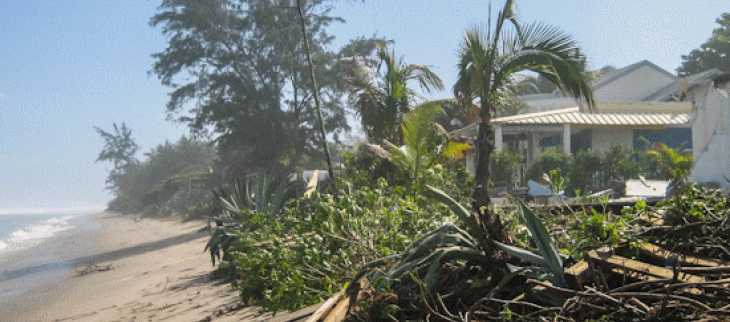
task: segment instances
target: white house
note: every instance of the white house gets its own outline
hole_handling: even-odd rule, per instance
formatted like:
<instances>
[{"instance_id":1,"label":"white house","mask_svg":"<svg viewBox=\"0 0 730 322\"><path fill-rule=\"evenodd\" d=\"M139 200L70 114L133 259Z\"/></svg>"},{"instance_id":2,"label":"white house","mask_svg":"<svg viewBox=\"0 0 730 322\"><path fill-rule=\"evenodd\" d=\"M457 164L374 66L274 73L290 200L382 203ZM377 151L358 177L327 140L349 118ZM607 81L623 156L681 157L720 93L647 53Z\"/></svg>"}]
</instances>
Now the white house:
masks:
<instances>
[{"instance_id":1,"label":"white house","mask_svg":"<svg viewBox=\"0 0 730 322\"><path fill-rule=\"evenodd\" d=\"M688 122L692 104L683 100L687 89L722 73L716 69L684 78L679 78L646 60L623 68L609 72L592 82L596 107L594 111L587 111L575 100L558 93L528 95L517 98L528 105L536 112L492 119L495 132L495 146L497 150L507 146L514 150L521 150L526 154L528 163L532 162L541 149L560 146L566 154L582 150L606 150L616 144L629 148L646 149L644 141L664 143L673 148L682 147L690 150L693 144L690 126ZM478 130L476 123L450 133L453 138L475 138ZM471 168L476 162L475 153L467 156L467 167Z\"/></svg>"},{"instance_id":2,"label":"white house","mask_svg":"<svg viewBox=\"0 0 730 322\"><path fill-rule=\"evenodd\" d=\"M693 143L694 165L690 177L690 181L702 183L713 183L730 190L730 94L730 74L725 74L704 82L690 91L695 107L690 119Z\"/></svg>"}]
</instances>

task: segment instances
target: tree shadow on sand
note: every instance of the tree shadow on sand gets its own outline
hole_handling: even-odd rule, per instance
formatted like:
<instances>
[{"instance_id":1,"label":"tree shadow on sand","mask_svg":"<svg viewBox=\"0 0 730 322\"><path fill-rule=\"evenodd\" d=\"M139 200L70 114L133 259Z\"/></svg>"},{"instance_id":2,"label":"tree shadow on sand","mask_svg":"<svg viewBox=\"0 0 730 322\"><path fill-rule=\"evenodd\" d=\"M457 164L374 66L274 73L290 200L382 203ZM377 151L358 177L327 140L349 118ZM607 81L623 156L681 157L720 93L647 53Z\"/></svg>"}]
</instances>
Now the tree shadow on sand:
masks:
<instances>
[{"instance_id":1,"label":"tree shadow on sand","mask_svg":"<svg viewBox=\"0 0 730 322\"><path fill-rule=\"evenodd\" d=\"M65 261L50 263L0 272L0 282L9 281L36 273L68 268L85 263L96 263L117 260L150 252L157 251L201 238L211 236L206 231L198 231L176 236L153 242L150 242L104 253L81 257Z\"/></svg>"}]
</instances>

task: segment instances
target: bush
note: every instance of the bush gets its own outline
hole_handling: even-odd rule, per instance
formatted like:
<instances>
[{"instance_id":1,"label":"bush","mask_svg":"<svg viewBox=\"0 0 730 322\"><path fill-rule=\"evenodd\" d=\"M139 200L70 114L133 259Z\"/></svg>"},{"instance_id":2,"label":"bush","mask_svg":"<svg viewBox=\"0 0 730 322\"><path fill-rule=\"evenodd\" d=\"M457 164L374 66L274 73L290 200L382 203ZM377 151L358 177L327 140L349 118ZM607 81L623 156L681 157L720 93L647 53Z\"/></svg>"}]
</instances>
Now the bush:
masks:
<instances>
[{"instance_id":1,"label":"bush","mask_svg":"<svg viewBox=\"0 0 730 322\"><path fill-rule=\"evenodd\" d=\"M551 148L543 151L528 169L526 175L526 180L541 181L544 173L549 173L550 170L560 169L562 173L569 173L569 157L564 153L556 148Z\"/></svg>"},{"instance_id":2,"label":"bush","mask_svg":"<svg viewBox=\"0 0 730 322\"><path fill-rule=\"evenodd\" d=\"M567 180L568 182L565 193L570 195L577 190L584 191L589 191L593 188L600 185L601 177L601 173L605 164L602 156L600 153L591 151L581 151L572 155L570 159L570 168L567 174Z\"/></svg>"},{"instance_id":3,"label":"bush","mask_svg":"<svg viewBox=\"0 0 730 322\"><path fill-rule=\"evenodd\" d=\"M519 166L526 161L523 154L519 152L514 152L506 148L505 148L492 156L492 182L496 183L503 182L512 187L519 183Z\"/></svg>"},{"instance_id":4,"label":"bush","mask_svg":"<svg viewBox=\"0 0 730 322\"><path fill-rule=\"evenodd\" d=\"M229 249L237 274L244 277L233 284L245 301L257 301L264 311L296 310L320 302L344 286L356 273L362 264L378 258L389 256L406 249L410 243L423 234L434 229L445 220L444 214L449 213L445 206L433 203L420 195L406 195L401 187L389 186L384 179L378 179L374 189L363 187L356 189L345 187L350 193L340 193L340 200L336 201L330 195L315 193L309 198L301 198L289 204L278 217L253 214L249 217L257 222L259 228L245 234L237 233L239 241ZM341 181L340 186L348 185Z\"/></svg>"},{"instance_id":5,"label":"bush","mask_svg":"<svg viewBox=\"0 0 730 322\"><path fill-rule=\"evenodd\" d=\"M624 180L636 178L640 176L651 179L671 179L664 164L672 164L671 160L680 159L680 157L665 157L672 154L663 150L659 152L646 152L624 148L615 144L611 149L603 153L591 151L581 151L569 157L557 149L548 149L538 155L537 159L529 168L525 178L540 182L544 173L548 173L552 170L559 169L565 174L567 181L565 194L572 195L577 191L588 192L607 188L611 179ZM684 160L688 158L685 154L681 154L681 159ZM681 170L680 173L687 173L686 170ZM680 155L677 151L674 155ZM674 169L679 167L674 165Z\"/></svg>"}]
</instances>

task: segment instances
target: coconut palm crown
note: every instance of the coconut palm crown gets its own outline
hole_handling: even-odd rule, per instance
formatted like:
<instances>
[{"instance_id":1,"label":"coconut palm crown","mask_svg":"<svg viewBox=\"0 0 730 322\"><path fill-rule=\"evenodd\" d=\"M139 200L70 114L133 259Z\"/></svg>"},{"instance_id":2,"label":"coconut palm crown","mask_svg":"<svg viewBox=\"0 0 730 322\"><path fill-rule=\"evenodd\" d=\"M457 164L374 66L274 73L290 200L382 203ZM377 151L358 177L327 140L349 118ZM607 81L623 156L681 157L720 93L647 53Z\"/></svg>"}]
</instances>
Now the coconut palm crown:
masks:
<instances>
[{"instance_id":1,"label":"coconut palm crown","mask_svg":"<svg viewBox=\"0 0 730 322\"><path fill-rule=\"evenodd\" d=\"M381 47L378 51L379 64L376 68L372 68L362 61L354 68L350 83L351 97L356 108L361 117L363 127L371 141L376 142L387 140L398 144L402 138L400 127L402 117L411 110L411 105L417 97L416 92L407 86L410 81L416 81L422 89L429 93L432 88L440 90L444 87L441 79L426 66L405 63L402 58L397 58L392 50ZM381 74L380 67L384 69Z\"/></svg>"},{"instance_id":2,"label":"coconut palm crown","mask_svg":"<svg viewBox=\"0 0 730 322\"><path fill-rule=\"evenodd\" d=\"M490 121L501 101L508 96L516 74L520 72L531 71L537 73L556 84L564 94L574 96L581 105L592 109L595 105L591 88L582 75L586 59L575 40L557 28L541 23L522 25L518 20L513 0L507 0L503 9L499 13L493 30L491 22L491 5L489 14L490 18L487 25L471 27L466 31L460 51L459 74L454 90L456 99L470 101L478 98L480 107L479 116L480 121L477 142L478 159L476 177L477 186L473 195L473 209L479 213L481 223L491 237L498 240L506 238L498 218L492 218L487 207L491 203L486 189L491 176L490 165L490 155L493 149L493 138ZM504 24L511 24L514 28L506 29Z\"/></svg>"}]
</instances>

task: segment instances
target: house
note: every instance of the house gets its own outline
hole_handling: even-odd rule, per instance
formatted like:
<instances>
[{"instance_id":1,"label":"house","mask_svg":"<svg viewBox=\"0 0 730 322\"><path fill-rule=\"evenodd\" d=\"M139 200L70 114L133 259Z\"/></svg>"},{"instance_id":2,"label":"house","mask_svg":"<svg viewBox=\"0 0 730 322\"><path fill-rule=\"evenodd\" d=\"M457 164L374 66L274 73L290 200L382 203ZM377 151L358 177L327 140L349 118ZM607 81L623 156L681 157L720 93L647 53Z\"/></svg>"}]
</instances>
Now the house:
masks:
<instances>
[{"instance_id":1,"label":"house","mask_svg":"<svg viewBox=\"0 0 730 322\"><path fill-rule=\"evenodd\" d=\"M531 107L534 112L492 119L495 135L495 148L499 150L507 146L513 150L525 152L528 164L534 160L542 148L559 147L567 154L583 150L604 151L617 144L627 148L644 149L648 147L645 142L662 142L673 148L692 149L692 135L688 121L692 106L691 102L684 101L686 90L722 73L715 69L685 78L679 78L646 60L623 68L609 72L592 82L596 107L593 111L586 110L575 100L558 93L528 95L517 98ZM479 127L476 123L450 133L453 138L475 139ZM473 170L477 160L473 151L471 157L467 154L467 167Z\"/></svg>"},{"instance_id":2,"label":"house","mask_svg":"<svg viewBox=\"0 0 730 322\"><path fill-rule=\"evenodd\" d=\"M696 86L689 91L691 98L694 102L695 108L690 118L692 133L694 160L694 165L689 179L694 182L713 184L726 189L730 189L730 100L729 96L730 90L730 74L725 74L706 81Z\"/></svg>"}]
</instances>

